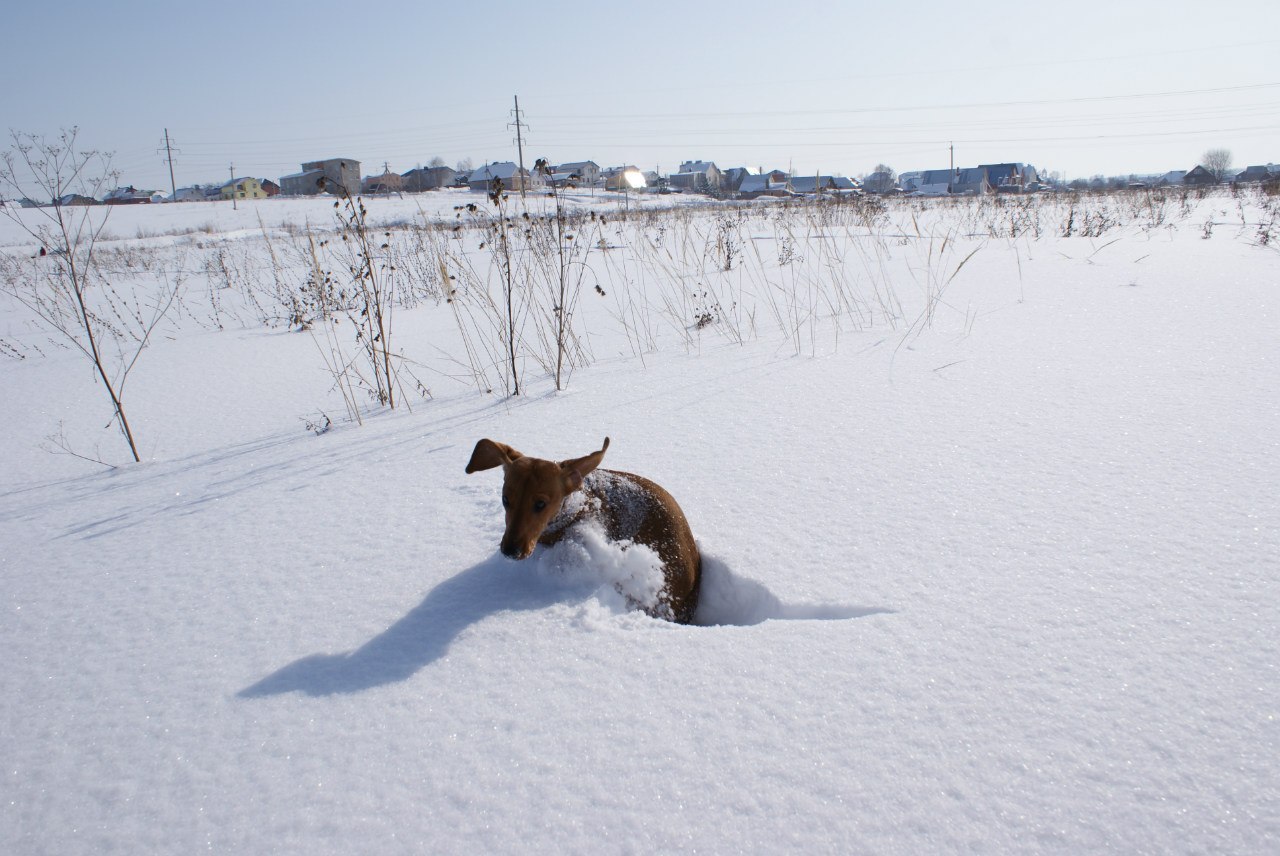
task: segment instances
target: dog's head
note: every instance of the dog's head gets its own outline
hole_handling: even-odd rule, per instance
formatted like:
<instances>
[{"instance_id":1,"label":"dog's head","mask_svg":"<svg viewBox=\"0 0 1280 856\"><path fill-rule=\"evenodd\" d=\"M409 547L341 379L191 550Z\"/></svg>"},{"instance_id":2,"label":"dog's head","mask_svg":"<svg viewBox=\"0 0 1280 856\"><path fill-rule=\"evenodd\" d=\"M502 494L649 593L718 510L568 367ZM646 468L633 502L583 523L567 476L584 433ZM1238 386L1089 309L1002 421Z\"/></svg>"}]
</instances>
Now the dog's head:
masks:
<instances>
[{"instance_id":1,"label":"dog's head","mask_svg":"<svg viewBox=\"0 0 1280 856\"><path fill-rule=\"evenodd\" d=\"M502 554L514 559L525 559L532 553L539 538L560 509L565 498L581 487L584 478L599 465L609 445L607 436L601 449L586 456L557 463L526 456L509 446L487 439L480 440L476 445L466 469L467 474L500 466L504 469L502 500L506 516L506 528L500 547Z\"/></svg>"}]
</instances>

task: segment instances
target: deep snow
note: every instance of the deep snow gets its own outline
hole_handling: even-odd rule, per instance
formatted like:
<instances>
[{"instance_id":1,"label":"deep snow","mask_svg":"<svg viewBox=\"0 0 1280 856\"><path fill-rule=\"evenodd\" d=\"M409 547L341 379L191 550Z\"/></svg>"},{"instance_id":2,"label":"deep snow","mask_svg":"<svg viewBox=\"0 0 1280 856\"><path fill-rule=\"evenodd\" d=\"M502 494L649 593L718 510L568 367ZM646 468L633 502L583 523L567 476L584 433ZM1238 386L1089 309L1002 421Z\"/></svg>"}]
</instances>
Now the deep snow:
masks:
<instances>
[{"instance_id":1,"label":"deep snow","mask_svg":"<svg viewBox=\"0 0 1280 856\"><path fill-rule=\"evenodd\" d=\"M302 424L333 397L309 336L277 328L184 329L144 353L130 393L147 461L107 471L39 448L61 420L75 443L121 456L84 363L64 351L0 361L5 466L0 474L0 651L0 852L13 853L333 852L706 852L1269 853L1280 840L1280 643L1280 397L1280 256L1245 227L1199 228L1236 204L1213 195L1170 228L1118 227L1100 238L970 239L980 249L955 277L933 326L821 330L803 355L767 331L739 346L709 332L692 351L667 343L640 359L600 309L590 326L596 360L559 393L531 368L529 394L511 400L434 377L435 398L315 435ZM582 455L613 438L603 465L652 477L679 500L707 557L700 626L679 627L628 611L602 568L625 560L608 544L587 537L516 563L498 556L500 476L462 473L473 443L485 435L547 459ZM443 309L427 303L402 315L403 340L446 336ZM162 207L129 211L147 236L127 240L169 244ZM911 246L894 241L886 280L911 294ZM31 337L14 305L1 304L5 336ZM256 216L212 238L251 241ZM228 209L211 204L183 217L220 219ZM6 230L8 252L31 250Z\"/></svg>"}]
</instances>

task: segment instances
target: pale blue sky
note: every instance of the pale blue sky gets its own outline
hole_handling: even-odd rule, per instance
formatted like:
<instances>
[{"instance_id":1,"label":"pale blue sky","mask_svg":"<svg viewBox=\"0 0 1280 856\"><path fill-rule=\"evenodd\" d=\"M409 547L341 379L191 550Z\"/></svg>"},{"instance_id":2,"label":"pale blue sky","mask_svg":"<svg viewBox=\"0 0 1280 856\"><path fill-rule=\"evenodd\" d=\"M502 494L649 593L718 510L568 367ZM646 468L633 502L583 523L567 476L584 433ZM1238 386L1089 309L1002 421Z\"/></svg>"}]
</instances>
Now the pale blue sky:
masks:
<instances>
[{"instance_id":1,"label":"pale blue sky","mask_svg":"<svg viewBox=\"0 0 1280 856\"><path fill-rule=\"evenodd\" d=\"M413 2L82 2L16 2L6 11L0 116L8 129L53 135L63 126L79 125L82 144L113 151L124 182L168 189L169 179L160 149L166 126L181 152L175 158L178 185L225 179L232 161L237 174L271 178L297 171L301 161L336 156L361 159L364 173L409 169L438 155L448 162L516 159L511 98L518 94L529 128L525 157L671 170L689 158L720 164L862 175L881 161L900 171L946 167L952 140L958 166L1018 160L1071 177L1191 168L1207 147L1229 147L1238 166L1280 161L1280 7L1274 0L1069 2L873 3L654 2L627 10L583 2L452 4Z\"/></svg>"}]
</instances>

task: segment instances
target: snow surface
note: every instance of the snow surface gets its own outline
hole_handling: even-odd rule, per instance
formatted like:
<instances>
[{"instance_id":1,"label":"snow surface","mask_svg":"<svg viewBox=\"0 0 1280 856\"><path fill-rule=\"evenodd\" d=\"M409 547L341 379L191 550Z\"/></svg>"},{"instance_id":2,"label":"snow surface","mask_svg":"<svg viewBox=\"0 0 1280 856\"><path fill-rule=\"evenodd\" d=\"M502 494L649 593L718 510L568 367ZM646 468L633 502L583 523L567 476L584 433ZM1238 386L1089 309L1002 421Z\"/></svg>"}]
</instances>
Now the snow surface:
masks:
<instances>
[{"instance_id":1,"label":"snow surface","mask_svg":"<svg viewBox=\"0 0 1280 856\"><path fill-rule=\"evenodd\" d=\"M109 470L45 450L60 421L72 446L120 462L124 454L84 360L58 347L0 360L0 608L0 853L704 852L1275 853L1280 845L1280 498L1280 254L1255 239L1263 206L1211 195L1169 225L1121 224L1100 237L995 238L964 229L944 271L953 278L934 322L819 329L797 354L791 338L764 329L739 344L709 327L689 349L671 329L638 356L606 307L645 272L626 267L583 312L595 357L560 393L531 367L523 397L480 394L431 361L454 325L442 304L425 303L398 316L401 341L428 362L433 398L315 435L303 421L342 410L309 336L280 327L175 325L142 356L128 394L146 461ZM586 535L518 563L500 557L500 477L462 472L475 441L485 435L547 459L583 455L613 438L604 465L651 477L678 498L706 556L699 626L679 627L629 610L612 582L644 573L643 555ZM322 221L326 204L260 202L122 208L110 221L121 244L201 251L191 240L256 248L263 226ZM892 213L874 270L910 304L927 278L904 201ZM0 339L36 341L21 309L0 294ZM911 202L915 216L946 224L954 208ZM35 247L4 224L0 246L29 255ZM388 221L414 217L410 202L387 201ZM169 228L176 209L186 226L215 225L193 237Z\"/></svg>"}]
</instances>

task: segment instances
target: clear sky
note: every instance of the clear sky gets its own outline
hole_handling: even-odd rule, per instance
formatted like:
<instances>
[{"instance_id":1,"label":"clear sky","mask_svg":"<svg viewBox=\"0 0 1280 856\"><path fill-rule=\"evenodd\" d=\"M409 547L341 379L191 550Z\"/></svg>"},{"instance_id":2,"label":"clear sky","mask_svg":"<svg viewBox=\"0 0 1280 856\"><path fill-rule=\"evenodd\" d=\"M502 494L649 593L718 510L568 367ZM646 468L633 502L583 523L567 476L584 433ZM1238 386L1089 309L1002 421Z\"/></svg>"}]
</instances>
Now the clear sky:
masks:
<instances>
[{"instance_id":1,"label":"clear sky","mask_svg":"<svg viewBox=\"0 0 1280 856\"><path fill-rule=\"evenodd\" d=\"M274 179L299 170L301 161L341 156L361 160L364 174L411 169L439 155L449 164L517 159L511 100L517 95L528 130L525 157L673 170L685 159L714 160L718 165L860 175L885 162L898 171L947 167L953 142L956 166L1019 160L1067 177L1190 169L1208 147L1229 148L1236 166L1280 161L1280 2L1274 0L1205 2L1122 0L853 3L663 0L626 6L558 0L539 3L336 2L280 0L205 2L15 0L6 8L0 114L7 129L48 135L79 125L81 144L114 152L123 183L168 190L169 177L162 149L166 127L175 143L177 186L225 180L229 172Z\"/></svg>"}]
</instances>

